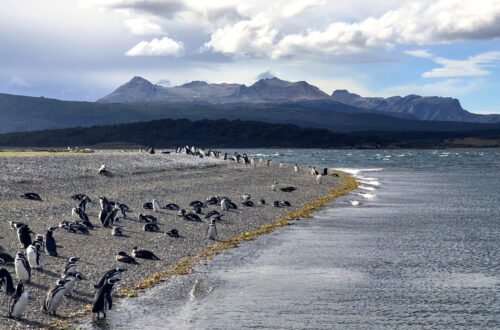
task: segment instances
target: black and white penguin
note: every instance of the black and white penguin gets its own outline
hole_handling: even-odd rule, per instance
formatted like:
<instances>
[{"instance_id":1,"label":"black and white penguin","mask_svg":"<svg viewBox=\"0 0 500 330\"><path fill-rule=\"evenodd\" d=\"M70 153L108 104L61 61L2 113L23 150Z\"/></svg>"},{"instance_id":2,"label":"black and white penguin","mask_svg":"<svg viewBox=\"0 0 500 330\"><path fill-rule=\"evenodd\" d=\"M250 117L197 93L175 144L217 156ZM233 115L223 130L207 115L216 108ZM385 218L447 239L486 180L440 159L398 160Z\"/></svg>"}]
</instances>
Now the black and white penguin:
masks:
<instances>
[{"instance_id":1,"label":"black and white penguin","mask_svg":"<svg viewBox=\"0 0 500 330\"><path fill-rule=\"evenodd\" d=\"M325 176L329 175L328 174L328 168L324 168L323 173L321 173Z\"/></svg>"},{"instance_id":2,"label":"black and white penguin","mask_svg":"<svg viewBox=\"0 0 500 330\"><path fill-rule=\"evenodd\" d=\"M102 196L100 196L99 199L101 210L103 210L107 212L111 212L112 208L113 208L112 206L106 197Z\"/></svg>"},{"instance_id":3,"label":"black and white penguin","mask_svg":"<svg viewBox=\"0 0 500 330\"><path fill-rule=\"evenodd\" d=\"M117 261L124 263L133 264L138 264L134 258L128 255L123 251L120 251L115 257Z\"/></svg>"},{"instance_id":4,"label":"black and white penguin","mask_svg":"<svg viewBox=\"0 0 500 330\"><path fill-rule=\"evenodd\" d=\"M15 293L9 300L9 318L20 318L24 313L27 305L28 299L28 293L25 289L23 284L19 283L16 288Z\"/></svg>"},{"instance_id":5,"label":"black and white penguin","mask_svg":"<svg viewBox=\"0 0 500 330\"><path fill-rule=\"evenodd\" d=\"M268 159L266 162L267 167L269 167L271 162L272 161Z\"/></svg>"},{"instance_id":6,"label":"black and white penguin","mask_svg":"<svg viewBox=\"0 0 500 330\"><path fill-rule=\"evenodd\" d=\"M197 215L192 213L186 213L186 211L185 210L181 210L182 217L186 220L191 221L198 222L202 222L201 218Z\"/></svg>"},{"instance_id":7,"label":"black and white penguin","mask_svg":"<svg viewBox=\"0 0 500 330\"><path fill-rule=\"evenodd\" d=\"M51 315L56 316L56 311L62 300L67 291L66 284L70 281L67 279L59 279L56 284L52 289L48 291L42 310L43 313Z\"/></svg>"},{"instance_id":8,"label":"black and white penguin","mask_svg":"<svg viewBox=\"0 0 500 330\"><path fill-rule=\"evenodd\" d=\"M316 178L317 185L318 184L322 184L323 175L322 174L318 174Z\"/></svg>"},{"instance_id":9,"label":"black and white penguin","mask_svg":"<svg viewBox=\"0 0 500 330\"><path fill-rule=\"evenodd\" d=\"M160 206L157 200L155 199L152 200L153 211L156 212L160 212Z\"/></svg>"},{"instance_id":10,"label":"black and white penguin","mask_svg":"<svg viewBox=\"0 0 500 330\"><path fill-rule=\"evenodd\" d=\"M295 172L299 172L299 167L296 163L294 166L294 170Z\"/></svg>"},{"instance_id":11,"label":"black and white penguin","mask_svg":"<svg viewBox=\"0 0 500 330\"><path fill-rule=\"evenodd\" d=\"M77 257L70 257L62 273L62 276L64 276L70 273L74 273L76 272L77 262L81 259Z\"/></svg>"},{"instance_id":12,"label":"black and white penguin","mask_svg":"<svg viewBox=\"0 0 500 330\"><path fill-rule=\"evenodd\" d=\"M198 200L196 200L191 202L190 202L189 206L194 208L195 207L203 208L207 206L202 202Z\"/></svg>"},{"instance_id":13,"label":"black and white penguin","mask_svg":"<svg viewBox=\"0 0 500 330\"><path fill-rule=\"evenodd\" d=\"M249 194L246 194L242 195L242 201L243 203L250 200L251 199L251 195Z\"/></svg>"},{"instance_id":14,"label":"black and white penguin","mask_svg":"<svg viewBox=\"0 0 500 330\"><path fill-rule=\"evenodd\" d=\"M205 204L208 205L217 205L218 203L218 198L214 196L210 197L208 197Z\"/></svg>"},{"instance_id":15,"label":"black and white penguin","mask_svg":"<svg viewBox=\"0 0 500 330\"><path fill-rule=\"evenodd\" d=\"M121 274L127 271L127 269L123 268L115 268L110 270L103 275L98 283L94 285L94 288L97 289L101 288L105 283L108 279L116 279L120 278Z\"/></svg>"},{"instance_id":16,"label":"black and white penguin","mask_svg":"<svg viewBox=\"0 0 500 330\"><path fill-rule=\"evenodd\" d=\"M113 226L112 229L112 233L111 231L112 236L123 236L123 231L122 227L118 226Z\"/></svg>"},{"instance_id":17,"label":"black and white penguin","mask_svg":"<svg viewBox=\"0 0 500 330\"><path fill-rule=\"evenodd\" d=\"M143 209L152 210L153 208L153 204L150 202L146 202L144 203L143 204Z\"/></svg>"},{"instance_id":18,"label":"black and white penguin","mask_svg":"<svg viewBox=\"0 0 500 330\"><path fill-rule=\"evenodd\" d=\"M104 221L103 226L104 227L109 228L107 227L112 227L115 221L117 221L117 217L118 211L117 209L113 209L110 213L109 211Z\"/></svg>"},{"instance_id":19,"label":"black and white penguin","mask_svg":"<svg viewBox=\"0 0 500 330\"><path fill-rule=\"evenodd\" d=\"M26 249L28 246L32 244L32 240L31 235L33 233L28 226L29 225L21 225L17 230L18 239L22 247Z\"/></svg>"},{"instance_id":20,"label":"black and white penguin","mask_svg":"<svg viewBox=\"0 0 500 330\"><path fill-rule=\"evenodd\" d=\"M2 265L9 264L14 262L14 258L10 255L9 254L4 252L0 252L0 265Z\"/></svg>"},{"instance_id":21,"label":"black and white penguin","mask_svg":"<svg viewBox=\"0 0 500 330\"><path fill-rule=\"evenodd\" d=\"M57 229L57 227L49 227L46 233L45 238L45 247L44 245L45 252L51 256L57 256L57 248L55 240L53 236L53 231Z\"/></svg>"},{"instance_id":22,"label":"black and white penguin","mask_svg":"<svg viewBox=\"0 0 500 330\"><path fill-rule=\"evenodd\" d=\"M254 203L251 201L249 200L242 203L244 206L250 207L254 207Z\"/></svg>"},{"instance_id":23,"label":"black and white penguin","mask_svg":"<svg viewBox=\"0 0 500 330\"><path fill-rule=\"evenodd\" d=\"M93 226L89 219L88 215L79 207L77 207L72 209L72 216L73 216L81 220L81 223L87 227L89 229L93 229Z\"/></svg>"},{"instance_id":24,"label":"black and white penguin","mask_svg":"<svg viewBox=\"0 0 500 330\"><path fill-rule=\"evenodd\" d=\"M11 296L14 292L15 290L13 284L12 276L10 274L6 269L2 268L0 268L0 290L4 292L7 296Z\"/></svg>"},{"instance_id":25,"label":"black and white penguin","mask_svg":"<svg viewBox=\"0 0 500 330\"><path fill-rule=\"evenodd\" d=\"M61 279L68 280L66 284L66 291L65 295L67 296L71 296L74 290L75 285L77 280L79 281L86 280L86 277L82 274L78 272L69 272Z\"/></svg>"},{"instance_id":26,"label":"black and white penguin","mask_svg":"<svg viewBox=\"0 0 500 330\"><path fill-rule=\"evenodd\" d=\"M24 252L18 252L16 256L14 264L15 264L15 270L18 280L23 283L29 283L31 278L31 268L23 253Z\"/></svg>"},{"instance_id":27,"label":"black and white penguin","mask_svg":"<svg viewBox=\"0 0 500 330\"><path fill-rule=\"evenodd\" d=\"M259 202L260 205L266 205L266 201L263 199L262 198Z\"/></svg>"},{"instance_id":28,"label":"black and white penguin","mask_svg":"<svg viewBox=\"0 0 500 330\"><path fill-rule=\"evenodd\" d=\"M144 215L141 213L139 213L138 218L139 221L142 221L150 223L156 223L158 219L154 216L150 215Z\"/></svg>"},{"instance_id":29,"label":"black and white penguin","mask_svg":"<svg viewBox=\"0 0 500 330\"><path fill-rule=\"evenodd\" d=\"M179 210L180 208L177 204L171 203L169 204L168 204L161 209L174 210Z\"/></svg>"},{"instance_id":30,"label":"black and white penguin","mask_svg":"<svg viewBox=\"0 0 500 330\"><path fill-rule=\"evenodd\" d=\"M126 212L130 212L130 208L125 204L121 203L122 204L118 204L118 207L121 213L123 218L126 218L127 216Z\"/></svg>"},{"instance_id":31,"label":"black and white penguin","mask_svg":"<svg viewBox=\"0 0 500 330\"><path fill-rule=\"evenodd\" d=\"M147 232L158 232L160 230L159 226L155 223L148 223L144 225L143 230Z\"/></svg>"},{"instance_id":32,"label":"black and white penguin","mask_svg":"<svg viewBox=\"0 0 500 330\"><path fill-rule=\"evenodd\" d=\"M279 182L275 181L271 184L271 191L276 191L278 183Z\"/></svg>"},{"instance_id":33,"label":"black and white penguin","mask_svg":"<svg viewBox=\"0 0 500 330\"><path fill-rule=\"evenodd\" d=\"M132 256L136 258L146 259L151 260L160 260L160 258L156 256L153 252L146 250L138 250L137 246L136 248L135 246L132 251Z\"/></svg>"},{"instance_id":34,"label":"black and white penguin","mask_svg":"<svg viewBox=\"0 0 500 330\"><path fill-rule=\"evenodd\" d=\"M92 305L92 312L95 316L97 313L97 318L100 319L100 314L104 314L102 318L106 318L106 312L112 308L112 297L111 293L113 289L115 284L121 279L117 278L107 278L104 282L98 289L94 297Z\"/></svg>"},{"instance_id":35,"label":"black and white penguin","mask_svg":"<svg viewBox=\"0 0 500 330\"><path fill-rule=\"evenodd\" d=\"M36 193L30 192L22 194L21 193L21 198L25 199L38 201L42 201L41 197Z\"/></svg>"},{"instance_id":36,"label":"black and white penguin","mask_svg":"<svg viewBox=\"0 0 500 330\"><path fill-rule=\"evenodd\" d=\"M41 269L42 267L41 244L40 246L38 242L34 242L36 243L30 245L27 249L26 253L29 264L32 269Z\"/></svg>"},{"instance_id":37,"label":"black and white penguin","mask_svg":"<svg viewBox=\"0 0 500 330\"><path fill-rule=\"evenodd\" d=\"M207 238L212 240L216 240L217 234L216 222L215 219L212 219L211 222L207 228L206 236Z\"/></svg>"},{"instance_id":38,"label":"black and white penguin","mask_svg":"<svg viewBox=\"0 0 500 330\"><path fill-rule=\"evenodd\" d=\"M175 229L172 229L166 233L167 235L171 237L178 238L180 237L178 230L174 228Z\"/></svg>"},{"instance_id":39,"label":"black and white penguin","mask_svg":"<svg viewBox=\"0 0 500 330\"><path fill-rule=\"evenodd\" d=\"M25 225L24 223L20 222L8 221L10 222L8 222L11 228L12 229L17 231L19 228Z\"/></svg>"},{"instance_id":40,"label":"black and white penguin","mask_svg":"<svg viewBox=\"0 0 500 330\"><path fill-rule=\"evenodd\" d=\"M211 211L210 211L203 217L206 219L213 218L211 217L219 215L221 214L217 211L213 210Z\"/></svg>"}]
</instances>

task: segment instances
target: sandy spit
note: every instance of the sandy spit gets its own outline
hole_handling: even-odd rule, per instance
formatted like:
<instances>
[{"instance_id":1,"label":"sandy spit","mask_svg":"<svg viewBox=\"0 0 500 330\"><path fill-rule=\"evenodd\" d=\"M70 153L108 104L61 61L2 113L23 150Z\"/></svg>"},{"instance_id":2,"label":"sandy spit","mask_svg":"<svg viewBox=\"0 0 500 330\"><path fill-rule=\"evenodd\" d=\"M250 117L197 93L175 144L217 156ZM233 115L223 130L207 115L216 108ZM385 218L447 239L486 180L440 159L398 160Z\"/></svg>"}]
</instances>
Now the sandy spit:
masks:
<instances>
[{"instance_id":1,"label":"sandy spit","mask_svg":"<svg viewBox=\"0 0 500 330\"><path fill-rule=\"evenodd\" d=\"M305 203L327 194L330 189L338 185L339 179L332 176L325 177L319 186L304 166L297 174L290 163L279 169L278 163L272 162L270 167L259 163L256 168L228 161L177 154L115 153L100 152L86 155L52 155L32 157L0 157L0 245L4 251L12 255L21 250L15 231L10 229L8 221L18 221L28 223L33 232L43 234L49 226L57 226L61 220L71 220L71 209L76 203L69 197L76 193L85 193L98 203L90 204L87 211L91 221L97 227L87 235L71 234L60 228L54 234L58 247L59 257L43 256L44 271L33 270L31 283L26 286L29 296L28 308L23 318L19 321L7 319L8 297L0 291L0 329L40 328L49 326L53 322L53 318L42 313L41 308L48 289L57 281L68 259L72 256L81 257L78 268L89 280L77 283L73 297L64 298L57 312L62 319L82 309L92 302L94 291L93 286L108 269L124 265L116 262L114 257L117 252L124 251L130 254L134 246L152 251L160 257L160 261L139 260L140 265L125 265L129 270L121 281L121 286L131 286L152 274L166 269L184 257L195 255L214 242L204 239L209 220L199 223L189 222L177 216L177 211L164 211L157 213L142 209L142 204L156 198L162 205L173 202L188 210L190 201L197 200L205 201L208 196L227 196L238 204L239 210L227 213L217 225L220 241L243 232L252 230L283 216L289 211L298 209ZM112 200L127 204L133 210L127 219L120 219L119 224L124 228L124 237L112 237L110 229L101 227L97 217L99 211L98 196L105 196ZM144 223L136 221L139 212L156 215L161 233L143 232ZM289 186L298 187L294 193L271 191L270 186L275 179L280 187ZM19 195L26 192L37 192L42 198L43 202L22 200ZM250 194L256 206L252 208L241 205L242 194ZM288 208L276 208L271 205L276 200L288 200L292 206ZM113 175L106 177L98 174L97 170L104 163ZM174 228L178 229L182 238L171 238L164 233ZM2 266L12 274L15 285L17 281L13 265ZM266 199L267 206L256 205L260 199ZM208 206L203 213L220 208L215 206Z\"/></svg>"}]
</instances>

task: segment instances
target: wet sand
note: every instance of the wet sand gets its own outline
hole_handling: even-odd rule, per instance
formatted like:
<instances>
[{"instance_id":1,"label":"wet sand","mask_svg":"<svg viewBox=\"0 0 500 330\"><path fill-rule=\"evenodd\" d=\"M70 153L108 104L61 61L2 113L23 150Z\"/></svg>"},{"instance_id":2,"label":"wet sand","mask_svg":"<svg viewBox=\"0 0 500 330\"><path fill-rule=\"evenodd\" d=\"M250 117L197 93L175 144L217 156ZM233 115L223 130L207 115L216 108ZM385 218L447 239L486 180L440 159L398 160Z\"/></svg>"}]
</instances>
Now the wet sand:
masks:
<instances>
[{"instance_id":1,"label":"wet sand","mask_svg":"<svg viewBox=\"0 0 500 330\"><path fill-rule=\"evenodd\" d=\"M254 167L223 160L176 154L116 153L97 152L92 154L62 155L48 155L32 157L0 157L0 247L13 256L21 249L15 231L10 229L8 221L20 221L28 224L35 233L44 234L49 226L57 226L61 220L77 220L71 217L71 208L77 204L69 197L76 193L86 193L95 203L88 205L87 211L91 222L97 227L87 235L72 234L60 228L54 234L58 247L59 257L53 257L43 254L43 271L33 270L31 282L26 288L30 296L26 313L19 322L4 317L0 318L0 329L36 327L46 327L55 322L53 318L42 313L41 309L47 291L59 278L68 258L76 256L80 257L78 268L89 280L77 283L73 297L64 299L58 310L59 317L63 320L92 302L94 291L93 286L107 270L119 266L128 268L119 287L130 286L143 280L155 272L163 271L183 258L195 255L214 242L205 240L206 229L209 221L205 219L203 223L189 222L177 216L177 211L163 210L157 213L142 209L142 204L156 198L162 206L172 202L189 211L189 203L194 200L205 201L208 196L227 196L238 204L238 210L228 212L217 225L220 241L240 233L256 229L321 196L328 195L330 189L336 187L341 179L332 176L324 177L322 186L317 184L314 177L307 173L307 168L302 167L299 173L295 173L291 164L285 164L285 168L279 168L278 163L272 162L270 167L259 163ZM127 204L132 210L127 219L120 218L119 224L124 230L124 237L113 237L109 228L103 228L97 218L99 210L98 196L105 196L112 200ZM138 259L139 265L125 265L115 261L115 253L125 250L129 255L134 246L153 251L162 260L154 261ZM136 220L139 212L156 215L160 233L143 232L144 223ZM279 187L294 186L297 190L291 193L270 190L270 185L275 180L279 182ZM21 199L19 195L26 192L36 192L42 197L42 202ZM250 194L256 206L248 208L240 204L242 194ZM7 316L7 296L2 292L0 296L1 316ZM285 208L272 207L274 200L288 200L292 206ZM97 169L104 163L112 174L108 177L97 174ZM164 233L174 228L179 230L181 238L171 238ZM17 282L13 265L1 266L6 268ZM220 206L209 206L202 211L220 210ZM258 205L259 199L265 199L268 205L262 206Z\"/></svg>"}]
</instances>

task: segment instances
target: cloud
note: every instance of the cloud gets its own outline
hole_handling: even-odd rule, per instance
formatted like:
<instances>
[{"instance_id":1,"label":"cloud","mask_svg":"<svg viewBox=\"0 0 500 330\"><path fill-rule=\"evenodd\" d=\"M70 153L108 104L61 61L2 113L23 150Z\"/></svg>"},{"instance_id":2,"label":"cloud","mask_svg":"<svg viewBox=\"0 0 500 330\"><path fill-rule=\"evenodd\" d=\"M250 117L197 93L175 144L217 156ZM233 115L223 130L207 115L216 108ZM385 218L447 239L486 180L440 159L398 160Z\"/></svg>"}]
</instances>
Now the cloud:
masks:
<instances>
[{"instance_id":1,"label":"cloud","mask_svg":"<svg viewBox=\"0 0 500 330\"><path fill-rule=\"evenodd\" d=\"M430 58L434 56L427 50L414 50L412 51L405 51L406 54L416 57L425 58Z\"/></svg>"},{"instance_id":2,"label":"cloud","mask_svg":"<svg viewBox=\"0 0 500 330\"><path fill-rule=\"evenodd\" d=\"M463 95L473 90L478 89L481 85L481 81L476 80L450 79L439 81L439 82L420 85L412 84L389 87L381 91L381 95L387 96L417 94L427 96L432 96L436 95L445 97Z\"/></svg>"},{"instance_id":3,"label":"cloud","mask_svg":"<svg viewBox=\"0 0 500 330\"><path fill-rule=\"evenodd\" d=\"M494 62L500 61L500 51L493 51L491 52L487 52L472 56L465 60L455 60L439 57L433 58L433 61L441 65L442 67L433 69L429 72L425 72L422 76L427 78L446 77L485 76L490 74L490 71L485 69L485 67L490 67L495 66Z\"/></svg>"},{"instance_id":4,"label":"cloud","mask_svg":"<svg viewBox=\"0 0 500 330\"><path fill-rule=\"evenodd\" d=\"M82 0L79 4L84 7L96 7L102 10L110 9L113 10L120 10L129 13L135 13L148 14L154 16L166 18L172 18L180 12L186 9L186 5L184 1L180 0Z\"/></svg>"},{"instance_id":5,"label":"cloud","mask_svg":"<svg viewBox=\"0 0 500 330\"><path fill-rule=\"evenodd\" d=\"M268 56L272 50L273 44L278 32L277 30L271 27L271 23L268 18L261 14L249 20L243 20L233 25L229 25L218 29L212 34L209 42L205 43L203 49L210 49L214 51L233 55L237 57L244 57L255 56L259 57Z\"/></svg>"},{"instance_id":6,"label":"cloud","mask_svg":"<svg viewBox=\"0 0 500 330\"><path fill-rule=\"evenodd\" d=\"M125 53L128 56L173 56L177 57L184 54L184 47L183 43L174 40L167 37L163 37L162 39L155 38L149 42L145 41L141 42Z\"/></svg>"},{"instance_id":7,"label":"cloud","mask_svg":"<svg viewBox=\"0 0 500 330\"><path fill-rule=\"evenodd\" d=\"M23 78L16 76L10 78L9 85L19 87L28 87L30 86Z\"/></svg>"},{"instance_id":8,"label":"cloud","mask_svg":"<svg viewBox=\"0 0 500 330\"><path fill-rule=\"evenodd\" d=\"M155 84L165 87L170 87L171 85L171 84L170 80L166 79L162 79L160 80Z\"/></svg>"},{"instance_id":9,"label":"cloud","mask_svg":"<svg viewBox=\"0 0 500 330\"><path fill-rule=\"evenodd\" d=\"M297 16L309 10L317 8L323 5L325 1L323 0L300 0L293 2L285 7L282 12L282 17L286 18L290 18L296 16Z\"/></svg>"},{"instance_id":10,"label":"cloud","mask_svg":"<svg viewBox=\"0 0 500 330\"><path fill-rule=\"evenodd\" d=\"M267 71L260 73L256 78L257 80L266 79L271 79L277 76L270 70L267 70Z\"/></svg>"},{"instance_id":11,"label":"cloud","mask_svg":"<svg viewBox=\"0 0 500 330\"><path fill-rule=\"evenodd\" d=\"M159 24L154 23L144 18L135 18L133 19L129 19L125 21L126 26L128 27L132 34L137 35L158 35L165 34L162 28Z\"/></svg>"}]
</instances>

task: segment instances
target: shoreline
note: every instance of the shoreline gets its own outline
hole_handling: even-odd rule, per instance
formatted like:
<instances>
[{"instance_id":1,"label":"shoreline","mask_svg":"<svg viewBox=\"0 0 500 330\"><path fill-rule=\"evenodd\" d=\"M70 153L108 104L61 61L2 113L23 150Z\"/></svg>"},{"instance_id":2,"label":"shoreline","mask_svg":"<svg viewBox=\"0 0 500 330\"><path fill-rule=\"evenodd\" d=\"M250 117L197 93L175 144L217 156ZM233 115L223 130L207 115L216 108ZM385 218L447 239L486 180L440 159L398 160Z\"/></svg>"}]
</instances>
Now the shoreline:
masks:
<instances>
[{"instance_id":1,"label":"shoreline","mask_svg":"<svg viewBox=\"0 0 500 330\"><path fill-rule=\"evenodd\" d=\"M138 227L134 222L124 224L125 231L130 234L128 241L147 238L143 247L150 249L159 254L162 259L161 265L141 260L141 271L132 273L130 267L124 278L124 284L116 290L116 296L125 296L163 281L171 275L189 273L200 261L210 259L213 255L237 246L239 241L252 239L257 236L271 231L280 226L285 226L292 220L306 217L332 199L348 192L358 183L351 177L342 173L343 186L330 189L339 182L330 175L321 186L316 184L314 178L303 170L295 177L292 166L288 165L283 169L279 169L275 161L269 168L262 164L254 168L240 164L229 164L220 160L206 160L198 161L197 157L177 155L117 154L107 154L103 153L80 157L64 157L65 162L84 159L88 160L116 158L114 161L132 160L146 163L147 172L135 166L121 168L113 163L105 163L118 172L116 180L126 182L134 188L140 182L148 186L142 189L152 194L146 197L136 194L132 203L121 197L110 195L132 206L136 215L140 210L137 203L158 195L167 195L168 202L176 202L185 209L189 200L200 199L209 191L217 191L220 195L224 191L231 190L227 196L239 204L238 198L245 192L251 192L256 202L261 195L272 204L271 198L282 196L288 197L292 204L292 211L281 208L273 208L271 204L265 207L245 208L239 205L239 213L231 214L230 221L219 223L225 234L219 242L213 245L200 244L200 239L207 223L197 225L181 220L174 214L162 213L159 224L163 232L169 231L168 224L175 223L188 242L174 241L163 234L137 232ZM0 318L0 326L19 328L28 326L63 327L83 316L93 295L93 290L88 289L105 271L119 265L95 267L99 262L88 262L79 271L89 278L85 286L89 292L81 297L81 303L70 306L64 300L60 310L61 318L55 319L38 314L40 305L30 300L29 309L37 312L38 324L11 321L10 325ZM282 185L293 183L304 195L270 192L268 173L273 177L277 177ZM63 248L69 248L71 244L67 239L80 239L84 236L57 231L55 237L61 243ZM183 192L179 189L163 187L163 191L156 190L157 186L150 181L157 179L169 179L164 182L174 182L181 187L190 188ZM109 256L101 256L102 264L111 264L109 257L118 247L108 251L97 245L94 254L100 252ZM77 175L76 180L91 181L86 184L91 186L100 177L85 172L81 175ZM46 162L54 162L54 155L40 157L21 157L35 163L41 158ZM7 236L11 239L15 231L5 231L5 235L0 243L7 251L5 243ZM169 165L167 169L150 164L151 160L164 162ZM84 235L90 240L95 241L95 234L102 234L103 228L92 231L90 236ZM17 200L10 200L18 213L21 208ZM36 293L35 302L42 300L44 291ZM167 249L162 250L155 240L169 245ZM129 252L128 244L118 244L119 248ZM59 208L52 205L51 214L57 213ZM14 244L10 244L9 252L15 252ZM54 199L69 198L65 193ZM40 222L53 222L49 216ZM115 238L108 233L100 238ZM204 189L192 189L189 183ZM5 206L5 196L2 196L1 206ZM83 253L83 259L91 259L88 254ZM91 220L94 224L98 220L91 215ZM192 236L186 234L191 230L195 230ZM44 255L44 260L51 261L50 257ZM5 208L0 213L5 219ZM78 282L77 291L83 285ZM23 185L25 180L17 180ZM12 267L6 269L13 273ZM160 202L165 205L165 198ZM65 258L58 263L65 263ZM124 197L128 189L124 189ZM260 213L256 215L249 211ZM106 181L112 182L115 178ZM62 204L68 204L65 200ZM178 198L169 197L174 195Z\"/></svg>"}]
</instances>

